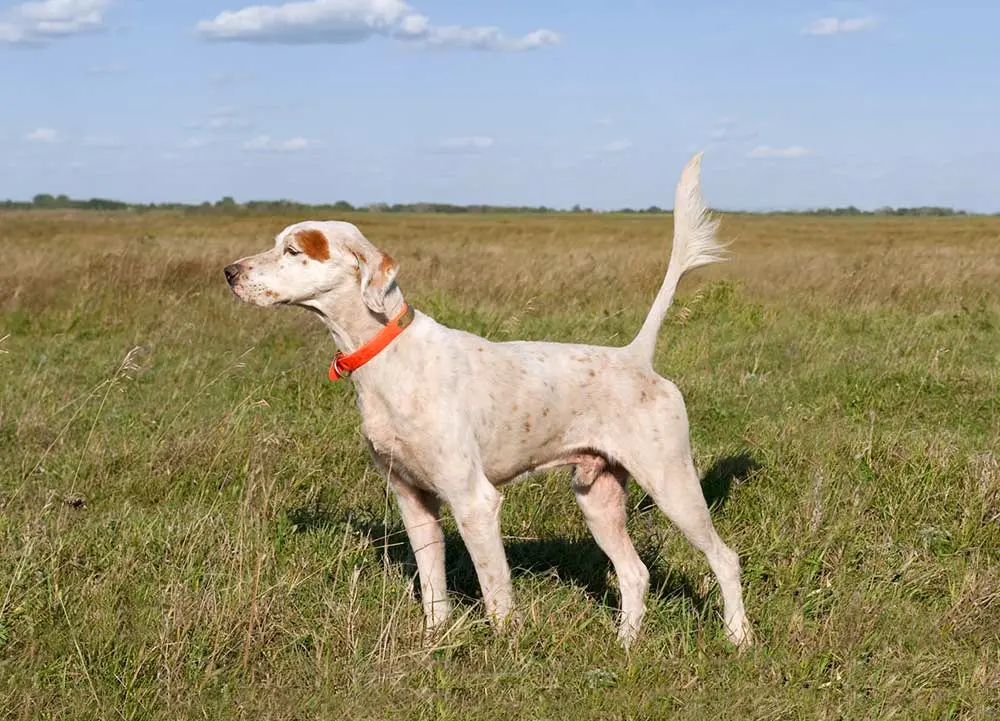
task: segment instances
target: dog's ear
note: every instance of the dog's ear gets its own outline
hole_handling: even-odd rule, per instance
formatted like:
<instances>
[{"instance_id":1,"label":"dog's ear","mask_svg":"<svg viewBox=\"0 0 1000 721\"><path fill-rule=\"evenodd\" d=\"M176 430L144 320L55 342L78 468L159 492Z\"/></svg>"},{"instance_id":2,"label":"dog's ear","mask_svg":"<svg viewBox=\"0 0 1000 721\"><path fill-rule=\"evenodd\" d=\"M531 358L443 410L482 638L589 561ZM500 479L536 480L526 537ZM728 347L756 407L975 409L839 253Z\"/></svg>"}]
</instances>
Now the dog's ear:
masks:
<instances>
[{"instance_id":1,"label":"dog's ear","mask_svg":"<svg viewBox=\"0 0 1000 721\"><path fill-rule=\"evenodd\" d=\"M385 303L388 295L394 286L398 270L398 264L389 254L377 250L365 252L354 250L353 252L359 264L361 294L363 300L370 310L376 313L385 314Z\"/></svg>"}]
</instances>

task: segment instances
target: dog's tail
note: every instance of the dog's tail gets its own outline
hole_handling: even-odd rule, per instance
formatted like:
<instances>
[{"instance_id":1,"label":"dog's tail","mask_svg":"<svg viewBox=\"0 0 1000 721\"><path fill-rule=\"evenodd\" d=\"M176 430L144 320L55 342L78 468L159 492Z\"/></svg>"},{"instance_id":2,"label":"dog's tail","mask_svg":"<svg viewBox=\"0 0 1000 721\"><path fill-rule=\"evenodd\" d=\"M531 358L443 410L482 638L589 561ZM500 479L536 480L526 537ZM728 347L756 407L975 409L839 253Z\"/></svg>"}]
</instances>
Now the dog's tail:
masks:
<instances>
[{"instance_id":1,"label":"dog's tail","mask_svg":"<svg viewBox=\"0 0 1000 721\"><path fill-rule=\"evenodd\" d=\"M652 363L658 334L664 318L672 302L675 291L682 276L692 269L725 259L725 248L714 237L720 221L712 219L700 191L700 170L702 153L697 153L685 166L676 189L674 207L674 230L672 250L666 276L641 328L629 347Z\"/></svg>"}]
</instances>

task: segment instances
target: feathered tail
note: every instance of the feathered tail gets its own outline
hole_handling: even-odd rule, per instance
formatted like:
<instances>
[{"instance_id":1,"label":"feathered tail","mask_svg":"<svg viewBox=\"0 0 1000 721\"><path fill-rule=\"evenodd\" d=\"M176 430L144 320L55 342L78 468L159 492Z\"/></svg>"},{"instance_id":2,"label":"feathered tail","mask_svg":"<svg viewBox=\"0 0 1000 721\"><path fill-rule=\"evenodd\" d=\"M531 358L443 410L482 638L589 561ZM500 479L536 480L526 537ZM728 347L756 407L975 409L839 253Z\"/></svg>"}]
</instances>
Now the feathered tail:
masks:
<instances>
[{"instance_id":1,"label":"feathered tail","mask_svg":"<svg viewBox=\"0 0 1000 721\"><path fill-rule=\"evenodd\" d=\"M672 302L678 284L683 275L694 268L725 260L725 249L714 237L720 221L712 219L700 191L700 170L702 153L697 153L685 166L675 192L673 245L666 276L641 328L629 347L652 363L658 334L664 318Z\"/></svg>"}]
</instances>

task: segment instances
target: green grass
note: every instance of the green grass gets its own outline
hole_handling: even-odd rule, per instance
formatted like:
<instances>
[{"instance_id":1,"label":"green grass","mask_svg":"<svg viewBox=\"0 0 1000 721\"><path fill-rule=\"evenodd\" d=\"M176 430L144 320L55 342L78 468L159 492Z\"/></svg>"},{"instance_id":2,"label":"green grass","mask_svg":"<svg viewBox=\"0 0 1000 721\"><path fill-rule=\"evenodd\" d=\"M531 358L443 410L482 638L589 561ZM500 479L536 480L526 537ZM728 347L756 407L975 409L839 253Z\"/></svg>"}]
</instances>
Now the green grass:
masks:
<instances>
[{"instance_id":1,"label":"green grass","mask_svg":"<svg viewBox=\"0 0 1000 721\"><path fill-rule=\"evenodd\" d=\"M1000 221L993 219L827 219L726 217L722 233L733 241L733 262L698 271L686 280L662 333L655 366L686 394L696 458L718 531L742 559L747 609L759 642L739 654L723 640L718 591L705 563L633 486L629 529L653 577L644 632L629 655L615 644L616 583L607 562L588 534L563 473L540 475L505 489L502 522L523 623L506 636L493 633L479 609L474 571L449 517L446 521L449 583L458 603L455 627L434 646L423 642L412 559L384 482L368 466L350 386L324 380L334 346L314 319L290 309L266 311L239 304L224 286L222 265L265 245L289 218L200 218L163 214L0 214L6 263L0 270L0 519L0 718L147 719L483 718L986 719L1000 715L1000 309ZM412 302L444 323L490 336L623 344L636 331L662 276L669 252L669 219L617 217L463 218L358 216L363 231L402 262L401 284Z\"/></svg>"}]
</instances>

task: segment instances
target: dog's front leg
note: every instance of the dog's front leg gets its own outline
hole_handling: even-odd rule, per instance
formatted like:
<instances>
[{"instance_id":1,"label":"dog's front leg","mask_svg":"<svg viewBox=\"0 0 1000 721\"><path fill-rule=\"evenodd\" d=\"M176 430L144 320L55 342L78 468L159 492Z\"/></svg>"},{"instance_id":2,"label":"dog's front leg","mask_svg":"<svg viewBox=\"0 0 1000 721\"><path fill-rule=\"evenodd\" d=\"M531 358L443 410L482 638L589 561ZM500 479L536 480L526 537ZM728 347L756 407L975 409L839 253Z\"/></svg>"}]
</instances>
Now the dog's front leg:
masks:
<instances>
[{"instance_id":1,"label":"dog's front leg","mask_svg":"<svg viewBox=\"0 0 1000 721\"><path fill-rule=\"evenodd\" d=\"M397 473L389 472L389 481L396 497L402 518L417 565L425 620L425 628L428 634L436 633L448 620L451 613L451 605L447 595L445 565L445 543L440 521L441 500L435 495L406 483Z\"/></svg>"},{"instance_id":2,"label":"dog's front leg","mask_svg":"<svg viewBox=\"0 0 1000 721\"><path fill-rule=\"evenodd\" d=\"M500 628L505 627L513 608L513 595L509 569L501 536L499 519L500 513L501 495L482 473L477 471L472 477L446 499L451 507L461 535L476 569L487 613L494 625Z\"/></svg>"}]
</instances>

